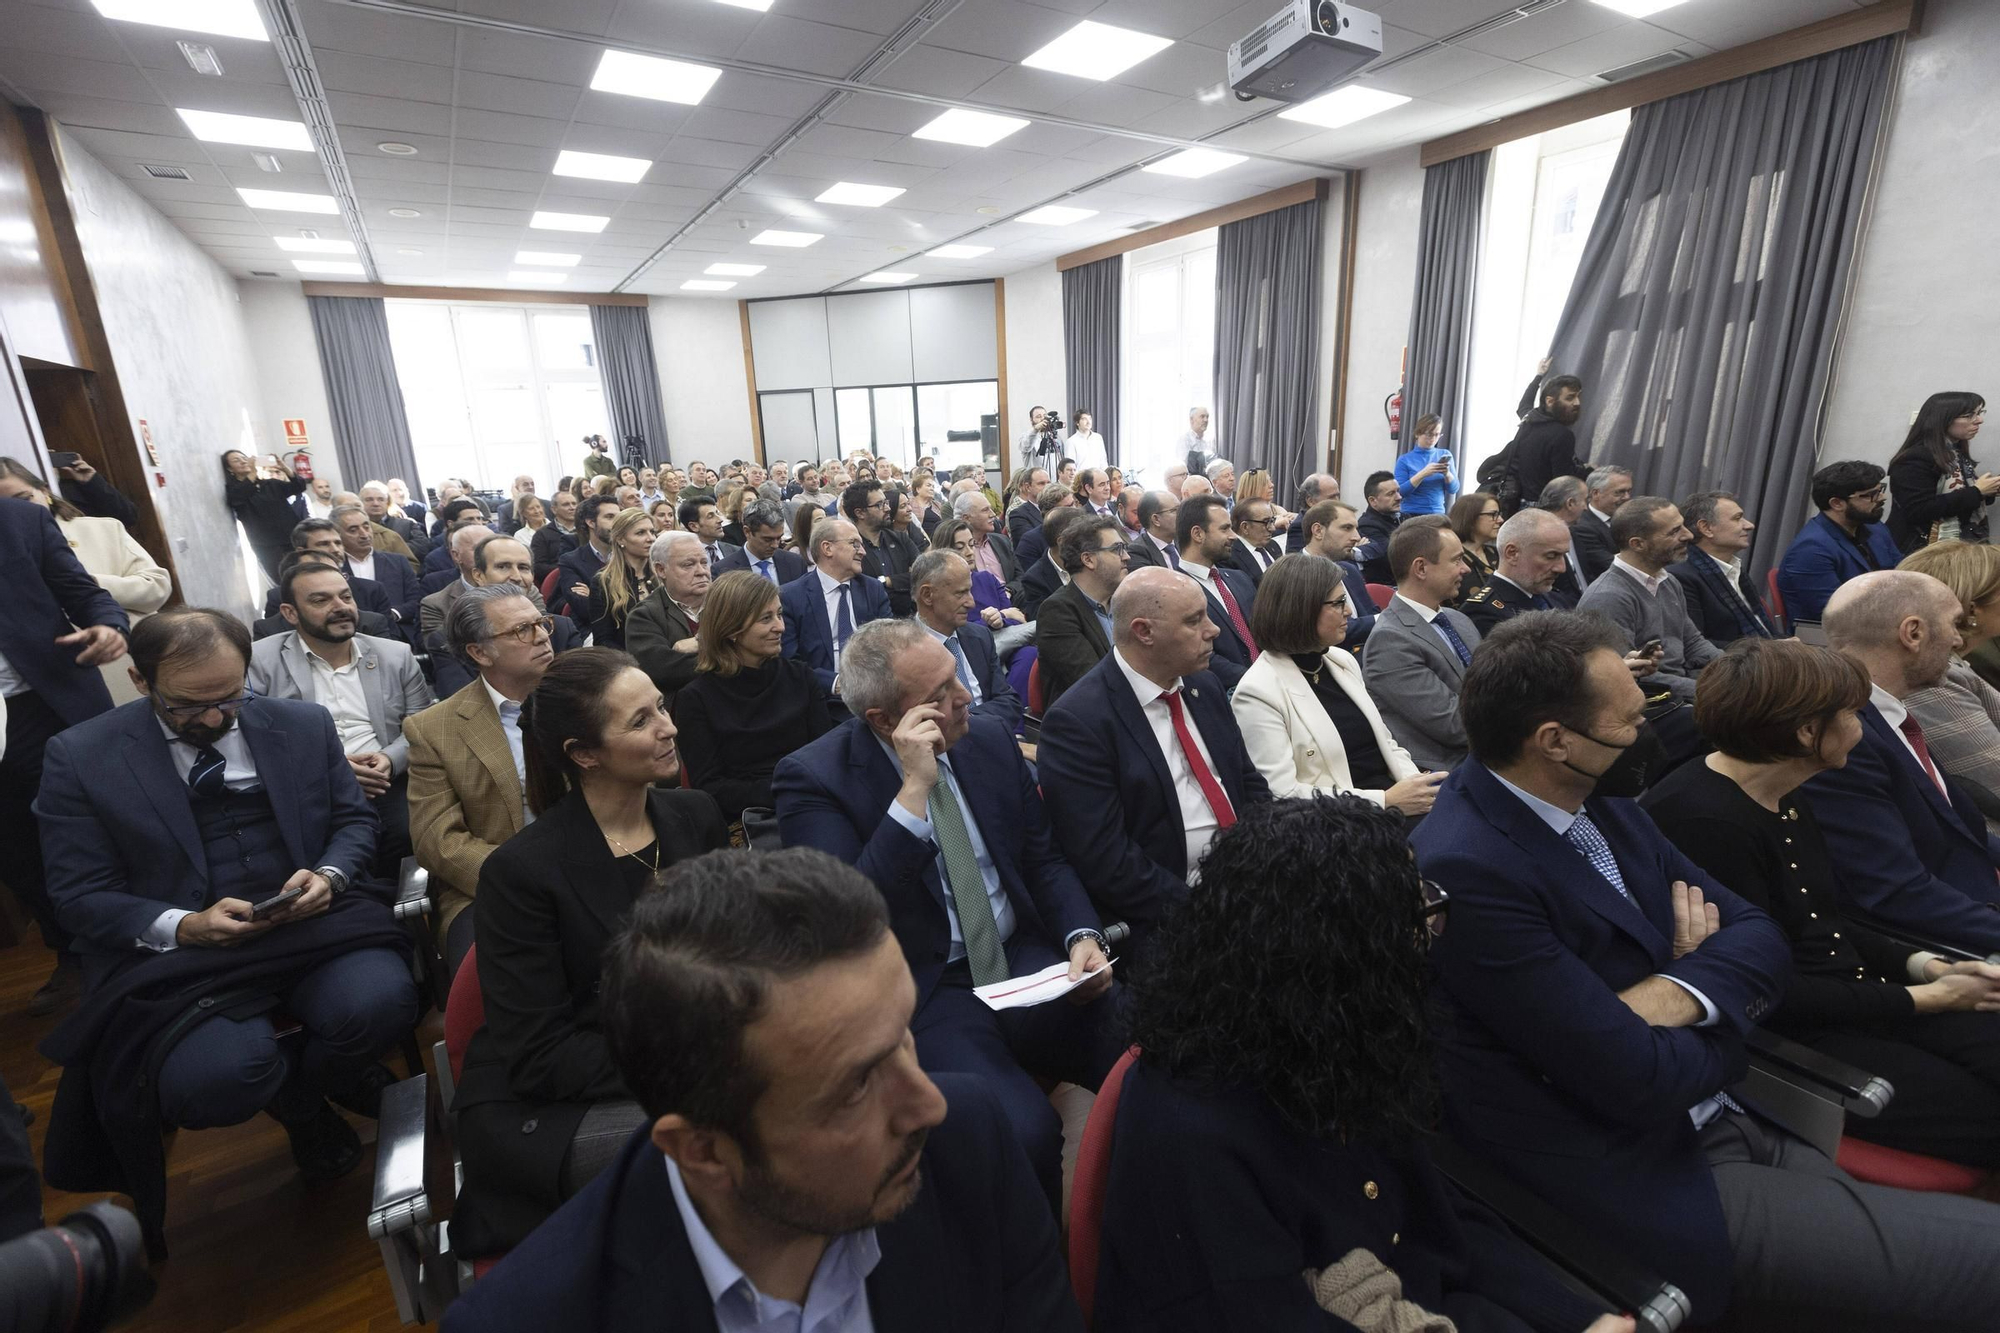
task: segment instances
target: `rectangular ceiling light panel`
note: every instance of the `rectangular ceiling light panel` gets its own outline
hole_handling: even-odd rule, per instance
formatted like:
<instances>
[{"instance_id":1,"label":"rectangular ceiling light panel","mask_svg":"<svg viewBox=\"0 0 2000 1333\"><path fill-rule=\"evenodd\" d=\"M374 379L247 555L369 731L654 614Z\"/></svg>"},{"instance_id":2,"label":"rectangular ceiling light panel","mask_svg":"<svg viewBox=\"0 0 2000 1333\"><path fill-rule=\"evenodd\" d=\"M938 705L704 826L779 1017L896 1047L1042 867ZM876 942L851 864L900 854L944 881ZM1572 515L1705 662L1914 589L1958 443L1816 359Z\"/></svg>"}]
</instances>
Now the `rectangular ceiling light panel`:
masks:
<instances>
[{"instance_id":1,"label":"rectangular ceiling light panel","mask_svg":"<svg viewBox=\"0 0 2000 1333\"><path fill-rule=\"evenodd\" d=\"M1110 79L1173 44L1170 39L1085 20L1021 61L1027 66L1099 81Z\"/></svg>"},{"instance_id":2,"label":"rectangular ceiling light panel","mask_svg":"<svg viewBox=\"0 0 2000 1333\"><path fill-rule=\"evenodd\" d=\"M1025 127L1031 122L1027 119L952 108L914 132L912 137L975 147L988 147Z\"/></svg>"},{"instance_id":3,"label":"rectangular ceiling light panel","mask_svg":"<svg viewBox=\"0 0 2000 1333\"><path fill-rule=\"evenodd\" d=\"M1278 112L1278 118L1305 123L1329 129L1340 128L1410 102L1410 97L1356 85L1347 85L1322 96Z\"/></svg>"},{"instance_id":4,"label":"rectangular ceiling light panel","mask_svg":"<svg viewBox=\"0 0 2000 1333\"><path fill-rule=\"evenodd\" d=\"M823 238L823 234L799 232L774 229L768 229L751 238L750 243L754 244L793 248L802 248L813 244Z\"/></svg>"},{"instance_id":5,"label":"rectangular ceiling light panel","mask_svg":"<svg viewBox=\"0 0 2000 1333\"><path fill-rule=\"evenodd\" d=\"M1241 155L1206 149L1189 149L1143 167L1144 172L1192 179L1204 177L1244 162L1246 158Z\"/></svg>"},{"instance_id":6,"label":"rectangular ceiling light panel","mask_svg":"<svg viewBox=\"0 0 2000 1333\"><path fill-rule=\"evenodd\" d=\"M722 72L719 68L607 49L590 83L591 89L656 100L692 105L701 103Z\"/></svg>"},{"instance_id":7,"label":"rectangular ceiling light panel","mask_svg":"<svg viewBox=\"0 0 2000 1333\"><path fill-rule=\"evenodd\" d=\"M178 108L177 113L197 139L208 142L312 152L314 145L304 123L297 121Z\"/></svg>"},{"instance_id":8,"label":"rectangular ceiling light panel","mask_svg":"<svg viewBox=\"0 0 2000 1333\"><path fill-rule=\"evenodd\" d=\"M651 160L568 150L562 150L553 169L555 175L625 183L635 183L642 180L653 164Z\"/></svg>"},{"instance_id":9,"label":"rectangular ceiling light panel","mask_svg":"<svg viewBox=\"0 0 2000 1333\"><path fill-rule=\"evenodd\" d=\"M269 41L254 0L93 0L96 9L104 18L259 41Z\"/></svg>"},{"instance_id":10,"label":"rectangular ceiling light panel","mask_svg":"<svg viewBox=\"0 0 2000 1333\"><path fill-rule=\"evenodd\" d=\"M838 182L816 197L815 202L863 207L879 207L905 192L905 188L842 182Z\"/></svg>"},{"instance_id":11,"label":"rectangular ceiling light panel","mask_svg":"<svg viewBox=\"0 0 2000 1333\"><path fill-rule=\"evenodd\" d=\"M248 207L267 210L334 215L339 213L338 203L332 195L240 188L236 191Z\"/></svg>"},{"instance_id":12,"label":"rectangular ceiling light panel","mask_svg":"<svg viewBox=\"0 0 2000 1333\"><path fill-rule=\"evenodd\" d=\"M533 215L529 224L531 228L549 230L595 233L603 231L609 221L608 216L583 215L557 212L537 211Z\"/></svg>"},{"instance_id":13,"label":"rectangular ceiling light panel","mask_svg":"<svg viewBox=\"0 0 2000 1333\"><path fill-rule=\"evenodd\" d=\"M715 276L736 277L754 276L766 270L767 265L717 262L709 265L703 270L706 274Z\"/></svg>"},{"instance_id":14,"label":"rectangular ceiling light panel","mask_svg":"<svg viewBox=\"0 0 2000 1333\"><path fill-rule=\"evenodd\" d=\"M1596 0L1597 3L1632 18L1642 19L1681 4L1685 0Z\"/></svg>"}]
</instances>

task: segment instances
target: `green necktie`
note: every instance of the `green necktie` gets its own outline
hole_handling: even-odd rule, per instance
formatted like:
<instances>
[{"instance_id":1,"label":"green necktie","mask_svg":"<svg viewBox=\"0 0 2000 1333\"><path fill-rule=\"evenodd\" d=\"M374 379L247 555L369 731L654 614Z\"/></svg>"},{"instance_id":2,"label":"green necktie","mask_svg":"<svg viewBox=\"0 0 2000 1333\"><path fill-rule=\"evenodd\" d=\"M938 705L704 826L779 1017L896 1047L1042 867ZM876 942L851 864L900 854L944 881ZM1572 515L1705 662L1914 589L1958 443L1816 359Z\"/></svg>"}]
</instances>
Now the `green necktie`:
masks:
<instances>
[{"instance_id":1,"label":"green necktie","mask_svg":"<svg viewBox=\"0 0 2000 1333\"><path fill-rule=\"evenodd\" d=\"M928 806L935 839L945 860L947 885L957 917L975 987L1007 979L1009 972L992 907L964 817L947 779L941 771Z\"/></svg>"}]
</instances>

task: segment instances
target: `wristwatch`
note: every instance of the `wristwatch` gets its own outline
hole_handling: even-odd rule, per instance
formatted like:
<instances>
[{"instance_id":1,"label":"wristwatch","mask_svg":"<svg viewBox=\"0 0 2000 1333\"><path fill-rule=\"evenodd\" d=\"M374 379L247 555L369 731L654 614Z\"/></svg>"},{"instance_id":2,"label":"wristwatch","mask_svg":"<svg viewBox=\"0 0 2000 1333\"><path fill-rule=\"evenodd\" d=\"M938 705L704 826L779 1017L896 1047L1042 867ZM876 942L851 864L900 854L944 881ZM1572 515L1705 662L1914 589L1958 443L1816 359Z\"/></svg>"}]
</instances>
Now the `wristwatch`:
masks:
<instances>
[{"instance_id":1,"label":"wristwatch","mask_svg":"<svg viewBox=\"0 0 2000 1333\"><path fill-rule=\"evenodd\" d=\"M1072 949L1079 939L1088 938L1095 941L1100 951L1108 958L1110 954L1110 946L1104 935L1096 929L1082 928L1071 932L1065 942L1065 953Z\"/></svg>"},{"instance_id":2,"label":"wristwatch","mask_svg":"<svg viewBox=\"0 0 2000 1333\"><path fill-rule=\"evenodd\" d=\"M323 865L314 869L314 873L320 875L328 880L332 893L337 896L347 890L349 883L347 875L337 867L330 865Z\"/></svg>"}]
</instances>

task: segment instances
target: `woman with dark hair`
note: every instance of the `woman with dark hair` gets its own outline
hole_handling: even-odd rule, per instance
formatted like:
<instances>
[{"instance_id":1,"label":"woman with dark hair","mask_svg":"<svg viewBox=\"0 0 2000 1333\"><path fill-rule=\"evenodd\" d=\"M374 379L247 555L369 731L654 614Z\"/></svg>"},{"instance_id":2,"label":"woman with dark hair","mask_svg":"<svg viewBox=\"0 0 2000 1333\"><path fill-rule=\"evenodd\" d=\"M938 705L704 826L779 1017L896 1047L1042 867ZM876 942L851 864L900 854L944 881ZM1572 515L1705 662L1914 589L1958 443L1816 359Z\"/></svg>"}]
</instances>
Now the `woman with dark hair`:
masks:
<instances>
[{"instance_id":1,"label":"woman with dark hair","mask_svg":"<svg viewBox=\"0 0 2000 1333\"><path fill-rule=\"evenodd\" d=\"M961 518L953 518L940 523L933 534L929 549L953 551L961 556L972 569L973 614L978 616L983 624L996 632L1011 626L1028 624L1026 615L1016 607L1004 584L992 574L977 568L973 559L973 538L969 523Z\"/></svg>"},{"instance_id":2,"label":"woman with dark hair","mask_svg":"<svg viewBox=\"0 0 2000 1333\"><path fill-rule=\"evenodd\" d=\"M1442 892L1420 880L1400 819L1357 797L1308 797L1245 808L1200 860L1200 888L1161 927L1128 996L1132 1040L1142 1051L1123 1082L1101 1228L1094 1328L1152 1333L1307 1333L1358 1323L1359 1286L1401 1285L1391 1317L1370 1327L1434 1330L1441 1315L1466 1333L1525 1329L1601 1333L1634 1328L1571 1291L1505 1230L1457 1200L1430 1163L1420 1140L1436 1123L1439 1099L1426 1018L1427 941L1446 927Z\"/></svg>"},{"instance_id":3,"label":"woman with dark hair","mask_svg":"<svg viewBox=\"0 0 2000 1333\"><path fill-rule=\"evenodd\" d=\"M276 455L271 455L270 475L262 477L256 459L240 450L232 449L221 454L226 501L235 518L241 523L264 570L274 583L278 576L278 564L291 548L290 535L301 515L291 507L291 499L307 489L309 482L296 476Z\"/></svg>"},{"instance_id":4,"label":"woman with dark hair","mask_svg":"<svg viewBox=\"0 0 2000 1333\"><path fill-rule=\"evenodd\" d=\"M623 465L617 470L616 479L618 486L629 486L639 490L640 482L639 475L636 469L630 465Z\"/></svg>"},{"instance_id":5,"label":"woman with dark hair","mask_svg":"<svg viewBox=\"0 0 2000 1333\"><path fill-rule=\"evenodd\" d=\"M2000 1167L2000 970L1985 962L1949 962L1876 934L1845 916L1832 859L1801 785L1817 773L1842 767L1863 732L1857 713L1872 697L1866 670L1845 654L1793 640L1742 638L1700 673L1694 719L1715 752L1674 770L1639 800L1668 838L1736 894L1773 916L1792 938L1795 973L1780 1005L1763 1021L1774 1030L1887 1079L1897 1091L1889 1107L1875 1119L1849 1118L1848 1133L1874 1142L1982 1167Z\"/></svg>"},{"instance_id":6,"label":"woman with dark hair","mask_svg":"<svg viewBox=\"0 0 2000 1333\"><path fill-rule=\"evenodd\" d=\"M918 471L912 475L912 498L917 522L924 532L926 543L934 537L937 526L944 520L945 515L938 501L938 489L935 475L927 471Z\"/></svg>"},{"instance_id":7,"label":"woman with dark hair","mask_svg":"<svg viewBox=\"0 0 2000 1333\"><path fill-rule=\"evenodd\" d=\"M473 1257L508 1249L608 1163L645 1117L627 1091L605 1047L598 994L602 955L632 904L665 867L728 843L722 815L707 793L657 785L678 779L676 729L654 684L629 655L595 646L560 655L522 706L520 726L528 808L536 818L489 855L479 873L474 933L486 1021L467 1050L455 1103L466 1184L453 1214L459 1252Z\"/></svg>"},{"instance_id":8,"label":"woman with dark hair","mask_svg":"<svg viewBox=\"0 0 2000 1333\"><path fill-rule=\"evenodd\" d=\"M1989 529L1986 507L2000 496L2000 475L1982 472L1970 455L1969 448L1983 421L1985 402L1979 394L1963 391L1934 393L1923 404L1888 469L1891 503L1886 525L1906 555L1935 540L1987 541Z\"/></svg>"},{"instance_id":9,"label":"woman with dark hair","mask_svg":"<svg viewBox=\"0 0 2000 1333\"><path fill-rule=\"evenodd\" d=\"M675 696L674 711L690 783L714 797L731 826L731 840L741 846L743 810L773 805L771 783L777 762L833 728L826 693L805 661L781 656L784 630L778 587L752 571L740 570L722 575L707 589L697 630L698 675Z\"/></svg>"},{"instance_id":10,"label":"woman with dark hair","mask_svg":"<svg viewBox=\"0 0 2000 1333\"><path fill-rule=\"evenodd\" d=\"M1497 496L1481 492L1462 495L1450 507L1448 521L1453 531L1461 540L1466 571L1460 582L1458 597L1461 602L1489 583L1498 562L1496 539L1502 520L1501 507Z\"/></svg>"},{"instance_id":11,"label":"woman with dark hair","mask_svg":"<svg viewBox=\"0 0 2000 1333\"><path fill-rule=\"evenodd\" d=\"M631 612L653 592L655 583L648 557L656 533L652 518L641 509L622 510L612 525L608 541L613 555L592 578L586 615L595 646L624 649L625 624Z\"/></svg>"}]
</instances>

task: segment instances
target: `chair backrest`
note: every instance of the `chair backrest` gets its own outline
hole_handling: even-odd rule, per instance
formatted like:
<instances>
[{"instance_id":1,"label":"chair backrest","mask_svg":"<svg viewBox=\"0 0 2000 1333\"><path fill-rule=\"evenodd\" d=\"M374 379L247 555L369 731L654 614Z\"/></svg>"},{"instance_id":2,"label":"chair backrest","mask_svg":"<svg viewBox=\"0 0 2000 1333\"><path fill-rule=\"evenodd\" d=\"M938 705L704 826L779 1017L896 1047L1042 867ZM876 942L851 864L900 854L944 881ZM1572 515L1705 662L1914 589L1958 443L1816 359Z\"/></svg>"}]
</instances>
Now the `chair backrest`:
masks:
<instances>
[{"instance_id":1,"label":"chair backrest","mask_svg":"<svg viewBox=\"0 0 2000 1333\"><path fill-rule=\"evenodd\" d=\"M1784 625L1786 618L1783 600L1779 587L1776 567L1767 572L1767 610L1780 626Z\"/></svg>"},{"instance_id":2,"label":"chair backrest","mask_svg":"<svg viewBox=\"0 0 2000 1333\"><path fill-rule=\"evenodd\" d=\"M1366 585L1369 594L1378 612L1386 608L1395 593L1395 587L1371 582Z\"/></svg>"},{"instance_id":3,"label":"chair backrest","mask_svg":"<svg viewBox=\"0 0 2000 1333\"><path fill-rule=\"evenodd\" d=\"M445 1039L454 1087L459 1080L466 1051L473 1036L484 1024L483 996L476 961L476 945L469 949L453 977L445 1012Z\"/></svg>"},{"instance_id":4,"label":"chair backrest","mask_svg":"<svg viewBox=\"0 0 2000 1333\"><path fill-rule=\"evenodd\" d=\"M1087 1328L1093 1325L1095 1288L1098 1274L1100 1230L1111 1159L1112 1139L1123 1082L1140 1049L1135 1045L1122 1054L1105 1077L1087 1117L1071 1184L1068 1253L1073 1290Z\"/></svg>"},{"instance_id":5,"label":"chair backrest","mask_svg":"<svg viewBox=\"0 0 2000 1333\"><path fill-rule=\"evenodd\" d=\"M1027 697L1027 713L1038 718L1045 713L1045 699L1040 669L1039 656L1030 666Z\"/></svg>"},{"instance_id":6,"label":"chair backrest","mask_svg":"<svg viewBox=\"0 0 2000 1333\"><path fill-rule=\"evenodd\" d=\"M556 586L556 582L561 572L560 568L550 570L544 577L540 586L540 590L545 604L553 595Z\"/></svg>"}]
</instances>

